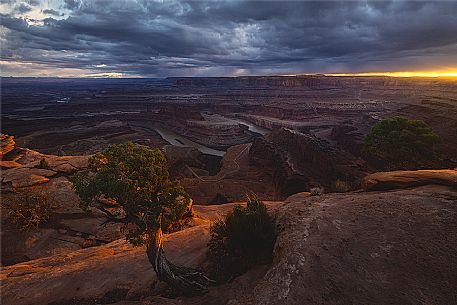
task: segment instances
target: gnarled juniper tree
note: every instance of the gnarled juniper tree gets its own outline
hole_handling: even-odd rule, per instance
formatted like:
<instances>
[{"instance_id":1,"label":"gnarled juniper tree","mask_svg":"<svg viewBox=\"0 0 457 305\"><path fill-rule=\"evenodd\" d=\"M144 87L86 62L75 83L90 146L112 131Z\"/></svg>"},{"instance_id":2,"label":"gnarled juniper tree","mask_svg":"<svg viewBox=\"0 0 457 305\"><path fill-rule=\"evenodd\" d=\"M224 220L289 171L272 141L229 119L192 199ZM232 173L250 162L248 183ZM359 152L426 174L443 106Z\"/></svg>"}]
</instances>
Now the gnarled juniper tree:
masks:
<instances>
[{"instance_id":1,"label":"gnarled juniper tree","mask_svg":"<svg viewBox=\"0 0 457 305\"><path fill-rule=\"evenodd\" d=\"M212 281L199 271L189 268L175 266L165 257L162 245L163 238L162 229L169 227L181 219L188 209L190 200L182 187L176 182L169 179L167 160L159 149L152 149L131 143L112 145L102 152L90 157L88 169L77 173L72 178L73 185L81 200L81 208L95 207L107 215L107 222L123 223L127 240L136 245L147 245L147 255L159 279L185 294L201 293L206 291L207 287ZM116 212L104 205L100 199L103 197L115 200L118 207Z\"/></svg>"}]
</instances>

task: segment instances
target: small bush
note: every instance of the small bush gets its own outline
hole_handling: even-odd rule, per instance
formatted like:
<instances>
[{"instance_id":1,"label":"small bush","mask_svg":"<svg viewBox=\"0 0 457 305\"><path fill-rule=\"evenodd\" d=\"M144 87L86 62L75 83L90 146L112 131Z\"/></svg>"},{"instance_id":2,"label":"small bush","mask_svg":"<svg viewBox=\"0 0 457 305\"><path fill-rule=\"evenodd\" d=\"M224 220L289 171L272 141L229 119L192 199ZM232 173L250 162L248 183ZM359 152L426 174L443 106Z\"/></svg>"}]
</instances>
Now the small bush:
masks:
<instances>
[{"instance_id":1,"label":"small bush","mask_svg":"<svg viewBox=\"0 0 457 305\"><path fill-rule=\"evenodd\" d=\"M211 227L211 239L209 245L209 254L210 268L214 279L220 282L229 280L234 277L243 273L255 265L271 262L272 252L276 238L272 219L268 214L265 206L259 199L248 199L246 208L238 205L223 219L216 221Z\"/></svg>"},{"instance_id":2,"label":"small bush","mask_svg":"<svg viewBox=\"0 0 457 305\"><path fill-rule=\"evenodd\" d=\"M42 159L41 159L38 165L38 168L43 169L50 169L50 168L49 164L45 158L44 158Z\"/></svg>"},{"instance_id":3,"label":"small bush","mask_svg":"<svg viewBox=\"0 0 457 305\"><path fill-rule=\"evenodd\" d=\"M346 192L350 191L352 187L351 188L351 184L345 181L339 179L335 181L334 188L335 192L343 193Z\"/></svg>"},{"instance_id":4,"label":"small bush","mask_svg":"<svg viewBox=\"0 0 457 305\"><path fill-rule=\"evenodd\" d=\"M433 158L434 154L433 148L435 144L439 142L439 138L425 122L418 120L412 120L402 117L394 117L385 119L374 125L364 140L363 145L363 152L365 156L375 159L386 161L390 163L408 163L421 161Z\"/></svg>"},{"instance_id":5,"label":"small bush","mask_svg":"<svg viewBox=\"0 0 457 305\"><path fill-rule=\"evenodd\" d=\"M310 196L319 196L323 194L324 193L324 189L319 187L314 187L310 189Z\"/></svg>"},{"instance_id":6,"label":"small bush","mask_svg":"<svg viewBox=\"0 0 457 305\"><path fill-rule=\"evenodd\" d=\"M25 191L20 191L10 198L2 203L2 208L7 214L7 218L12 224L15 227L22 231L29 231L36 228L50 219L52 211L56 206L55 201L52 196L42 190L35 191L27 190Z\"/></svg>"}]
</instances>

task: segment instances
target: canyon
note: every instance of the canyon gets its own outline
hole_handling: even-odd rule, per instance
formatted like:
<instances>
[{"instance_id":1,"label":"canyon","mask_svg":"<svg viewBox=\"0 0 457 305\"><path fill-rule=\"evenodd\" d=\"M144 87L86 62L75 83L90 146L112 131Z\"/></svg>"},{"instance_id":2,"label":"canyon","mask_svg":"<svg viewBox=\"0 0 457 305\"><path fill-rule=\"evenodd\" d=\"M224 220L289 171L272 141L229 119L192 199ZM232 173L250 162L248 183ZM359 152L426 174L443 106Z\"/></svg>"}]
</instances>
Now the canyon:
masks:
<instances>
[{"instance_id":1,"label":"canyon","mask_svg":"<svg viewBox=\"0 0 457 305\"><path fill-rule=\"evenodd\" d=\"M424 165L423 169L450 168L457 166L457 88L455 78L334 77L322 75L305 75L301 76L277 76L200 78L130 79L60 79L2 78L2 133L14 135L17 144L46 154L65 155L89 155L99 151L111 144L131 141L152 147L163 147L170 145L182 148L182 156L191 146L202 154L198 166L187 157L175 163L173 173L188 187L190 194L200 202L213 202L242 199L247 192L256 192L263 199L283 199L292 192L306 191L315 186L332 190L337 180L347 182L354 189L366 173L387 170L380 164L368 164L361 156L361 142L371 127L381 119L398 115L423 120L440 136L441 141L436 148L440 157L435 163ZM234 157L224 157L228 152L243 150L243 145L249 145L250 149ZM332 171L331 175L314 177L323 166ZM229 167L228 173L218 173L218 169L225 170L224 164ZM208 184L218 180L218 190Z\"/></svg>"},{"instance_id":2,"label":"canyon","mask_svg":"<svg viewBox=\"0 0 457 305\"><path fill-rule=\"evenodd\" d=\"M51 220L29 232L12 227L8 213L2 213L2 269L0 273L2 303L22 305L33 304L73 305L102 304L133 305L160 304L393 304L451 304L456 300L457 220L457 79L448 78L336 77L322 75L270 76L201 78L124 79L2 78L1 192L3 209L16 200L18 191L38 191L53 199ZM206 295L187 297L176 295L157 279L142 247L134 247L126 242L118 224L105 225L105 216L94 208L83 212L69 178L74 173L87 168L89 157L110 145L128 141L162 150L167 159L171 178L178 180L192 199L194 213L182 229L166 235L164 248L172 262L189 267L207 268L207 251L211 224L225 215L237 204L245 205L246 195L254 194L265 203L274 222L277 238L271 264L258 266L227 283L210 288ZM414 168L402 168L392 171L383 164L370 161L361 151L363 138L375 123L392 115L424 120L441 137L436 149L437 158Z\"/></svg>"}]
</instances>

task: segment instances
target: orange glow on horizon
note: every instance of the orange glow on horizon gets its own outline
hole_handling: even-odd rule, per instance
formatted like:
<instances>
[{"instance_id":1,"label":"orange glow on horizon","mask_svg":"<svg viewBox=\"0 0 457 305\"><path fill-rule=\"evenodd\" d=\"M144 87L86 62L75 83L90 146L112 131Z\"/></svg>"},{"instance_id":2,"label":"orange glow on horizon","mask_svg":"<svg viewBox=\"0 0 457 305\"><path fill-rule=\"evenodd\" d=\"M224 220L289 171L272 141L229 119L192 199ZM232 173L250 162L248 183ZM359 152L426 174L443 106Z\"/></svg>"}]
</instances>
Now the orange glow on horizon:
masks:
<instances>
[{"instance_id":1,"label":"orange glow on horizon","mask_svg":"<svg viewBox=\"0 0 457 305\"><path fill-rule=\"evenodd\" d=\"M431 71L401 72L373 72L351 73L327 73L324 75L333 76L379 76L402 77L457 77L457 68L456 70L436 71Z\"/></svg>"}]
</instances>

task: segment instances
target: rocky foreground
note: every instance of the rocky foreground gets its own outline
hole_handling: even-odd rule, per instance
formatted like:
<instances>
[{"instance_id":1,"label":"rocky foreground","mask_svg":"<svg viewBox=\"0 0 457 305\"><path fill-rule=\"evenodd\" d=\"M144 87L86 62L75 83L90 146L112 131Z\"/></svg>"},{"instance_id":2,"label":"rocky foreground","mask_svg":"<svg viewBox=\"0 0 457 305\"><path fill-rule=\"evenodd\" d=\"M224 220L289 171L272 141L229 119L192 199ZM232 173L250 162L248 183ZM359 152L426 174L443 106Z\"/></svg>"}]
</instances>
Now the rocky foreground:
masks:
<instances>
[{"instance_id":1,"label":"rocky foreground","mask_svg":"<svg viewBox=\"0 0 457 305\"><path fill-rule=\"evenodd\" d=\"M3 303L8 304L92 304L106 302L121 304L407 304L453 304L457 297L457 191L447 186L429 185L410 189L379 192L332 194L310 197L307 193L295 195L284 202L276 202L267 204L275 217L279 234L274 251L274 259L272 265L257 268L224 285L212 288L206 295L189 298L165 298L168 289L158 282L142 248L133 248L120 240L108 244L4 267L1 273ZM205 265L206 244L209 239L209 220L223 214L234 205L233 204L216 206L196 206L196 212L201 220L197 226L168 235L165 249L171 260L179 264L196 267Z\"/></svg>"},{"instance_id":2,"label":"rocky foreground","mask_svg":"<svg viewBox=\"0 0 457 305\"><path fill-rule=\"evenodd\" d=\"M42 154L33 150L17 147L13 136L1 135L1 159L0 163L2 170L1 180L2 202L2 227L1 234L2 244L1 259L2 265L9 265L30 260L73 251L114 241L122 236L119 232L119 226L100 226L104 221L103 214L94 212L85 214L79 207L79 199L72 189L68 176L78 170L84 169L87 165L89 156L59 156ZM31 191L44 194L52 203L54 207L52 219L45 225L36 230L28 231L18 230L9 224L7 208L14 202L16 191Z\"/></svg>"},{"instance_id":3,"label":"rocky foreground","mask_svg":"<svg viewBox=\"0 0 457 305\"><path fill-rule=\"evenodd\" d=\"M78 200L66 176L87 166L87 157L46 155L30 150L16 147L12 137L2 136L2 204L7 204L14 194L11 190L41 189L54 198L57 205L51 222L32 232L21 232L2 225L2 269L0 274L2 304L24 305L29 304L85 304L136 304L420 304L454 304L457 297L457 169L385 172L370 174L361 180L362 190L348 193L331 193L313 197L308 193L297 193L282 201L265 202L275 219L278 234L272 265L258 267L226 284L211 288L207 294L189 298L177 297L163 284L158 281L143 248L134 248L123 240L118 226L100 226L105 219L95 212L83 213L78 207ZM206 255L210 223L233 208L235 203L208 206L194 205L196 216L186 229L166 236L165 249L170 260L179 265L206 268L207 262ZM219 183L240 169L240 164L246 164L250 146L241 146L227 155L221 172L208 181L199 178L209 186Z\"/></svg>"}]
</instances>

